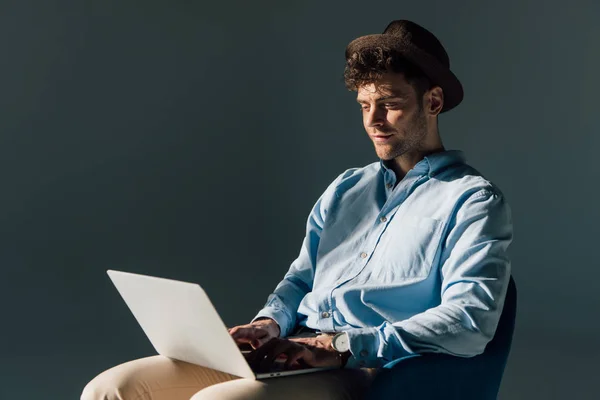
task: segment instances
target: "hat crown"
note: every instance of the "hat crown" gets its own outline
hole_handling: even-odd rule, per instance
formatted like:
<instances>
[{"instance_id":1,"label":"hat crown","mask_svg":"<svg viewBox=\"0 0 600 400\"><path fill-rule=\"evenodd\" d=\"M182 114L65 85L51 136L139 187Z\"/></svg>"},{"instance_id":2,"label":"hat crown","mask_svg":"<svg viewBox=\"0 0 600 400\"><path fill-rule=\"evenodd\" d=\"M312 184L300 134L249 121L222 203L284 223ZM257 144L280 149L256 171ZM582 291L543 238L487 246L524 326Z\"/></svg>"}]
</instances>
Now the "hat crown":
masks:
<instances>
[{"instance_id":1,"label":"hat crown","mask_svg":"<svg viewBox=\"0 0 600 400\"><path fill-rule=\"evenodd\" d=\"M411 21L405 20L395 20L390 23L383 32L383 34L396 36L396 37L407 45L411 45L418 48L434 57L442 64L449 69L450 67L449 57L441 43L435 36L435 35L423 27Z\"/></svg>"},{"instance_id":2,"label":"hat crown","mask_svg":"<svg viewBox=\"0 0 600 400\"><path fill-rule=\"evenodd\" d=\"M373 34L362 36L351 41L346 47L345 55L346 59L345 77L350 84L349 88L357 91L357 86L351 85L363 82L365 75L369 81L369 75L374 68L375 72L385 72L385 68L389 68L392 60L399 62L406 62L415 66L428 78L431 84L442 88L444 95L444 104L441 112L446 112L461 103L464 95L462 84L450 69L450 64L448 54L438 39L428 30L413 22L406 20L395 20L390 23L382 34Z\"/></svg>"}]
</instances>

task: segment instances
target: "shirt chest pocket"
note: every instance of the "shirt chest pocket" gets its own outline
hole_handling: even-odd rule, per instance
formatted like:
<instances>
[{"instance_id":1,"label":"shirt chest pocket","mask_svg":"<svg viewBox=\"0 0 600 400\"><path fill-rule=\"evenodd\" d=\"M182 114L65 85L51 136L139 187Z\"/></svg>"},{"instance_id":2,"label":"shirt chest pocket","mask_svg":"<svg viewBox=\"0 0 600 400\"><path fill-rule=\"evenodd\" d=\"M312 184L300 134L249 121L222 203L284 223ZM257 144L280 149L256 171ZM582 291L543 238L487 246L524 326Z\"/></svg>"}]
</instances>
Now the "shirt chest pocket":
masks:
<instances>
[{"instance_id":1,"label":"shirt chest pocket","mask_svg":"<svg viewBox=\"0 0 600 400\"><path fill-rule=\"evenodd\" d=\"M381 238L376 251L379 255L376 275L381 279L389 281L404 279L426 278L430 273L441 238L443 226L443 222L431 218L416 216L404 216L400 218L394 218L390 223Z\"/></svg>"}]
</instances>

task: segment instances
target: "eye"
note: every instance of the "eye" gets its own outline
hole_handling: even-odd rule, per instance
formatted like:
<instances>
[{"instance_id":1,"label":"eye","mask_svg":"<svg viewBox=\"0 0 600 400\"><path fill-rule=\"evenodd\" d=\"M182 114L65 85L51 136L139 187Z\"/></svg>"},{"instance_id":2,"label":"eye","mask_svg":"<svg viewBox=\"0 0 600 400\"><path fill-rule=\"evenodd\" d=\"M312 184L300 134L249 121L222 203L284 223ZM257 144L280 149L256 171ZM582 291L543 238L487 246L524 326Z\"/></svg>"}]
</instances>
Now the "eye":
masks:
<instances>
[{"instance_id":1,"label":"eye","mask_svg":"<svg viewBox=\"0 0 600 400\"><path fill-rule=\"evenodd\" d=\"M399 107L399 104L397 103L385 103L384 106L389 109L394 109Z\"/></svg>"}]
</instances>

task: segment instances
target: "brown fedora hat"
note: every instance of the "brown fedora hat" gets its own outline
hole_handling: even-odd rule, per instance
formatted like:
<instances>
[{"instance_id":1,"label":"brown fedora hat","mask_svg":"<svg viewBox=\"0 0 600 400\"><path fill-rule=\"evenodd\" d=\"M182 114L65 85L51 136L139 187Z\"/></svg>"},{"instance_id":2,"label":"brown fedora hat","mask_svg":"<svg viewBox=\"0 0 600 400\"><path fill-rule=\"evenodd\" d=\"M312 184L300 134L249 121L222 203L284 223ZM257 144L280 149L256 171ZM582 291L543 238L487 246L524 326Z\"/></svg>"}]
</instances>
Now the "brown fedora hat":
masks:
<instances>
[{"instance_id":1,"label":"brown fedora hat","mask_svg":"<svg viewBox=\"0 0 600 400\"><path fill-rule=\"evenodd\" d=\"M444 104L441 112L447 111L457 106L463 99L463 88L459 80L450 69L449 57L439 40L430 32L416 23L406 20L395 20L389 24L382 34L375 34L359 37L348 44L345 54L346 60L350 60L354 54L369 48L381 48L397 53L411 63L420 68L433 84L441 87L444 94Z\"/></svg>"}]
</instances>

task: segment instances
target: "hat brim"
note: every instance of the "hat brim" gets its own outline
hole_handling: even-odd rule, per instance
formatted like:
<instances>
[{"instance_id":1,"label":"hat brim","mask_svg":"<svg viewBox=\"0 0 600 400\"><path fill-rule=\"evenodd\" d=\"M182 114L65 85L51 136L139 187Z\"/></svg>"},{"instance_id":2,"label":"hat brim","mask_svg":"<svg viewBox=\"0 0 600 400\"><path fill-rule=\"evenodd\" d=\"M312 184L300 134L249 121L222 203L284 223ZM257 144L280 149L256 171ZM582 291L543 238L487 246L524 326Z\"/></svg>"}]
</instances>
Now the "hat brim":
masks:
<instances>
[{"instance_id":1,"label":"hat brim","mask_svg":"<svg viewBox=\"0 0 600 400\"><path fill-rule=\"evenodd\" d=\"M451 70L434 57L418 48L402 38L388 34L373 34L360 37L349 43L346 49L346 59L348 60L354 53L363 51L369 48L383 47L397 52L408 61L420 68L425 75L429 78L432 84L442 87L444 97L444 104L442 108L441 113L448 111L460 104L464 96L463 86Z\"/></svg>"}]
</instances>

